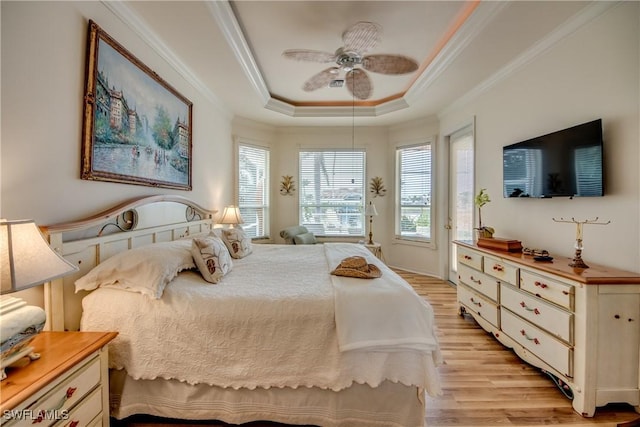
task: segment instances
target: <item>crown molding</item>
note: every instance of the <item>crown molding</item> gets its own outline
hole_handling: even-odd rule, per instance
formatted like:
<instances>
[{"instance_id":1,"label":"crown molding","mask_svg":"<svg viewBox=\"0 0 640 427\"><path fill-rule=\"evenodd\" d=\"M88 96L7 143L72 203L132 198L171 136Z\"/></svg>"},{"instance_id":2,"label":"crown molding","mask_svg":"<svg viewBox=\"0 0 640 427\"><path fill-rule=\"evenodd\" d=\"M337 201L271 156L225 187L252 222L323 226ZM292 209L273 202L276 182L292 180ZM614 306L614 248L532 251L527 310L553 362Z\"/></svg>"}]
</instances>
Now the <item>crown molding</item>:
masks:
<instances>
[{"instance_id":1,"label":"crown molding","mask_svg":"<svg viewBox=\"0 0 640 427\"><path fill-rule=\"evenodd\" d=\"M133 31L163 59L173 68L190 84L200 93L204 95L226 118L230 119L234 116L224 105L222 101L193 73L189 67L185 65L148 25L141 17L124 3L120 1L115 1L101 0L102 4L123 22Z\"/></svg>"},{"instance_id":2,"label":"crown molding","mask_svg":"<svg viewBox=\"0 0 640 427\"><path fill-rule=\"evenodd\" d=\"M509 77L521 69L527 64L579 29L621 2L619 1L595 1L586 6L569 19L563 24L533 45L530 49L526 50L509 63L461 97L456 100L436 115L440 118L445 116L451 112L462 107L478 97Z\"/></svg>"}]
</instances>

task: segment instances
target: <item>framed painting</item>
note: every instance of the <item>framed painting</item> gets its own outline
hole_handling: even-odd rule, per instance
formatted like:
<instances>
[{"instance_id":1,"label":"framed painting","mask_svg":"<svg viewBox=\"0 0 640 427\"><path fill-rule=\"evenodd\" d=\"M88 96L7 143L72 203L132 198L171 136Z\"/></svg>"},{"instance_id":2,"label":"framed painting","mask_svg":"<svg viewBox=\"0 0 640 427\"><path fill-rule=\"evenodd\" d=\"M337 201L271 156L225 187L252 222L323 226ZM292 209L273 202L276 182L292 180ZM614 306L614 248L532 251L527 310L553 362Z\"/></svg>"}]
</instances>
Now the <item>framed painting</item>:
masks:
<instances>
[{"instance_id":1,"label":"framed painting","mask_svg":"<svg viewBox=\"0 0 640 427\"><path fill-rule=\"evenodd\" d=\"M192 190L192 103L146 66L106 33L94 21L89 21L83 125L82 162L81 179L98 180L185 190Z\"/></svg>"}]
</instances>

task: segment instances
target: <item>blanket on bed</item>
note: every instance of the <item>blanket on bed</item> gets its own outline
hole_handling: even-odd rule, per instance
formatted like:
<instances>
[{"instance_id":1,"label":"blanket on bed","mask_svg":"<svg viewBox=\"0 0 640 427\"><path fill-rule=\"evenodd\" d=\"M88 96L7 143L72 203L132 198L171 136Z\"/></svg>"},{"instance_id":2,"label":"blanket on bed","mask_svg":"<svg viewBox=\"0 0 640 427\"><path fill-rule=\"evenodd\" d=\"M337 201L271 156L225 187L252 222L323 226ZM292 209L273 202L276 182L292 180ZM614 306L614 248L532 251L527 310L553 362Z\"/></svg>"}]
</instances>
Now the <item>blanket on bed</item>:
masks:
<instances>
[{"instance_id":1,"label":"blanket on bed","mask_svg":"<svg viewBox=\"0 0 640 427\"><path fill-rule=\"evenodd\" d=\"M436 366L439 355L437 348L400 351L340 351L336 322L334 288L325 251L332 245L254 245L254 253L242 259L234 260L233 270L216 285L205 283L197 271L183 271L167 286L161 299L154 300L138 293L106 288L97 289L83 299L82 330L115 330L120 334L109 346L109 362L112 369L125 369L133 379L174 379L192 384L202 383L232 388L309 387L313 386L337 391L358 383L376 387L385 380L423 388L433 395L441 393ZM351 255L367 255L367 248L353 243ZM393 278L394 273L381 263L382 280Z\"/></svg>"},{"instance_id":2,"label":"blanket on bed","mask_svg":"<svg viewBox=\"0 0 640 427\"><path fill-rule=\"evenodd\" d=\"M434 357L440 357L435 333L434 314L428 303L418 296L410 285L393 271L387 269L381 278L369 280L339 276L331 276L335 293L335 315L339 346L341 351L357 350L384 351L392 352L412 350L426 352L434 352ZM325 245L328 262L331 270L343 259L352 255L354 251L353 244L333 243ZM384 269L383 264L371 254L363 253L368 262Z\"/></svg>"}]
</instances>

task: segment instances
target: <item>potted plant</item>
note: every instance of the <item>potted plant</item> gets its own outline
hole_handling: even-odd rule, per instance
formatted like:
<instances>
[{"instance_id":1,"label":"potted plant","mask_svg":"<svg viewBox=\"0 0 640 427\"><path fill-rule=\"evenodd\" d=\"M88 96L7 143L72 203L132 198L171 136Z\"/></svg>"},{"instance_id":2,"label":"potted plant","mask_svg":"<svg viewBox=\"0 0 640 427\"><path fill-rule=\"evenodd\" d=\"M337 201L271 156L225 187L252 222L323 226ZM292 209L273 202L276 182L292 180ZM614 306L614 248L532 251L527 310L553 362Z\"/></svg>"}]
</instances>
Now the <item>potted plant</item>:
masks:
<instances>
[{"instance_id":1,"label":"potted plant","mask_svg":"<svg viewBox=\"0 0 640 427\"><path fill-rule=\"evenodd\" d=\"M492 237L495 230L491 227L483 226L482 221L481 214L481 210L484 205L491 201L489 196L484 187L474 198L474 203L478 209L478 219L479 227L476 229L478 237L483 237L488 238Z\"/></svg>"}]
</instances>

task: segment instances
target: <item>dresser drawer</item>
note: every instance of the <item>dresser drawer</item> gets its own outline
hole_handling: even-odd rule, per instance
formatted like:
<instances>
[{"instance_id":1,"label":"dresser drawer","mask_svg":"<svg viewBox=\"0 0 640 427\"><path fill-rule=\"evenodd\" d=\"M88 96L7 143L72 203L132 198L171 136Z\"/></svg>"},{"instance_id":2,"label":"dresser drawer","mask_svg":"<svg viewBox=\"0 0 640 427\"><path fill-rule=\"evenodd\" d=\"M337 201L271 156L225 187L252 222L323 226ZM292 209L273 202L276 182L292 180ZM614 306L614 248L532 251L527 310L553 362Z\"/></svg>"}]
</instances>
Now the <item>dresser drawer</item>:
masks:
<instances>
[{"instance_id":1,"label":"dresser drawer","mask_svg":"<svg viewBox=\"0 0 640 427\"><path fill-rule=\"evenodd\" d=\"M482 270L483 261L483 257L480 253L458 246L457 255L457 259L459 263L469 266L477 270Z\"/></svg>"},{"instance_id":2,"label":"dresser drawer","mask_svg":"<svg viewBox=\"0 0 640 427\"><path fill-rule=\"evenodd\" d=\"M501 260L501 259L485 255L484 258L484 272L504 282L517 286L518 284L518 268Z\"/></svg>"},{"instance_id":3,"label":"dresser drawer","mask_svg":"<svg viewBox=\"0 0 640 427\"><path fill-rule=\"evenodd\" d=\"M569 378L573 378L573 350L568 346L541 329L532 325L503 307L501 311L501 329L514 340L541 359L560 373Z\"/></svg>"},{"instance_id":4,"label":"dresser drawer","mask_svg":"<svg viewBox=\"0 0 640 427\"><path fill-rule=\"evenodd\" d=\"M53 424L61 418L68 414L68 410L71 408L99 384L101 379L100 358L96 356L76 371L66 378L62 379L53 389L34 402L23 408L30 416L18 420L10 426L30 426L33 424L40 426L48 426ZM37 418L36 423L32 418Z\"/></svg>"},{"instance_id":5,"label":"dresser drawer","mask_svg":"<svg viewBox=\"0 0 640 427\"><path fill-rule=\"evenodd\" d=\"M568 343L573 345L573 314L546 302L541 299L524 292L518 290L508 285L501 285L501 305L507 308L514 313Z\"/></svg>"},{"instance_id":6,"label":"dresser drawer","mask_svg":"<svg viewBox=\"0 0 640 427\"><path fill-rule=\"evenodd\" d=\"M520 272L520 288L539 297L573 311L574 292L574 288L570 286L544 276L535 274L523 269Z\"/></svg>"},{"instance_id":7,"label":"dresser drawer","mask_svg":"<svg viewBox=\"0 0 640 427\"><path fill-rule=\"evenodd\" d=\"M490 299L497 302L498 298L499 281L492 277L470 268L464 265L460 265L458 269L459 276L459 280L469 287L479 292Z\"/></svg>"},{"instance_id":8,"label":"dresser drawer","mask_svg":"<svg viewBox=\"0 0 640 427\"><path fill-rule=\"evenodd\" d=\"M499 329L499 309L497 305L491 301L463 285L459 284L457 288L457 294L459 303L463 304L469 311L481 317Z\"/></svg>"},{"instance_id":9,"label":"dresser drawer","mask_svg":"<svg viewBox=\"0 0 640 427\"><path fill-rule=\"evenodd\" d=\"M102 417L100 417L102 410L102 389L98 388L77 406L73 410L68 413L68 417L64 420L62 420L55 425L55 427L78 427L95 425L99 425L101 423L96 423L96 417L100 422Z\"/></svg>"}]
</instances>

